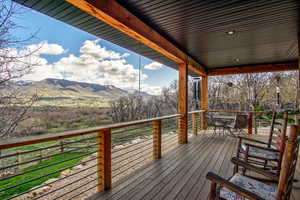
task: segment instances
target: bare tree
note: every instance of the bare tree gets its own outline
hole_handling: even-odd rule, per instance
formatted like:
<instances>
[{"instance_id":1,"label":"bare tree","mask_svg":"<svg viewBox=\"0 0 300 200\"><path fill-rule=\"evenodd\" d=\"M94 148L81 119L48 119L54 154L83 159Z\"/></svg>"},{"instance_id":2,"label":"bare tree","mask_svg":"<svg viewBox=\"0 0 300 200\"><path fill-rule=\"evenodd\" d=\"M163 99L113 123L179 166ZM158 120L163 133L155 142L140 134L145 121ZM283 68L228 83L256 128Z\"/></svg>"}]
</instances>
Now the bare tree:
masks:
<instances>
[{"instance_id":1,"label":"bare tree","mask_svg":"<svg viewBox=\"0 0 300 200\"><path fill-rule=\"evenodd\" d=\"M14 17L22 14L23 10L10 0L2 0L0 3L0 105L0 128L0 137L7 137L13 135L19 124L28 117L27 114L33 103L35 97L26 97L22 95L20 89L16 83L16 81L26 74L30 72L34 64L28 58L36 51L25 51L20 55L16 49L16 48L21 46L33 38L33 35L25 39L21 39L15 38L12 34L13 31L20 27L14 23Z\"/></svg>"},{"instance_id":2,"label":"bare tree","mask_svg":"<svg viewBox=\"0 0 300 200\"><path fill-rule=\"evenodd\" d=\"M134 95L130 95L126 97L122 97L118 99L111 101L110 107L111 109L111 117L114 122L120 122L129 121L161 116L171 114L177 113L178 105L178 81L174 80L169 87L162 88L162 93L157 96L153 96L150 98L144 98L141 96ZM194 110L194 102L192 92L192 84L193 83L189 82L189 86L188 99L189 110Z\"/></svg>"}]
</instances>

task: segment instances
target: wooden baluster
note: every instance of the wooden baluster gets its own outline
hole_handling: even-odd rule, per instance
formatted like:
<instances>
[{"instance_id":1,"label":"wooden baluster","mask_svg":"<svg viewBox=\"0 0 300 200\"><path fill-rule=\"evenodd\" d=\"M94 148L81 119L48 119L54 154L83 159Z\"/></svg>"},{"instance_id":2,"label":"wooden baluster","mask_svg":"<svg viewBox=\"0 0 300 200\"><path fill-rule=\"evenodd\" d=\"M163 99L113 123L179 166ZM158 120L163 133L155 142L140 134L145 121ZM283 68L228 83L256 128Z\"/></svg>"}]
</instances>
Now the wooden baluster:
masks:
<instances>
[{"instance_id":1,"label":"wooden baluster","mask_svg":"<svg viewBox=\"0 0 300 200\"><path fill-rule=\"evenodd\" d=\"M198 132L197 127L197 113L192 113L192 131L194 136L198 135L197 134L197 130Z\"/></svg>"},{"instance_id":2,"label":"wooden baluster","mask_svg":"<svg viewBox=\"0 0 300 200\"><path fill-rule=\"evenodd\" d=\"M249 113L248 114L248 134L252 134L253 122L253 113L251 112Z\"/></svg>"},{"instance_id":3,"label":"wooden baluster","mask_svg":"<svg viewBox=\"0 0 300 200\"><path fill-rule=\"evenodd\" d=\"M109 129L105 129L97 133L98 139L98 186L98 190L99 192L105 190L107 190L111 188L111 178L112 180L111 171L111 147L112 149L111 140L111 130Z\"/></svg>"},{"instance_id":4,"label":"wooden baluster","mask_svg":"<svg viewBox=\"0 0 300 200\"><path fill-rule=\"evenodd\" d=\"M156 159L160 159L161 157L161 139L162 141L161 136L162 138L161 131L161 120L156 120L152 122L153 132L153 158Z\"/></svg>"}]
</instances>

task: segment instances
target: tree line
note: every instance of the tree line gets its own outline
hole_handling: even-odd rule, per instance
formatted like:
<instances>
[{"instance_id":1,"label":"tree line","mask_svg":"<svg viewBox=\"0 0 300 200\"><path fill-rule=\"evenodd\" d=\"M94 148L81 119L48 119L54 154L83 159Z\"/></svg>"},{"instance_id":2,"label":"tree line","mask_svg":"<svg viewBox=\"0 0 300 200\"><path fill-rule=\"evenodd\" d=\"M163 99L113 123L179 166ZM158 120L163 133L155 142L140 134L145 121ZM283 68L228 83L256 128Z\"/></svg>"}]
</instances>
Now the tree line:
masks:
<instances>
[{"instance_id":1,"label":"tree line","mask_svg":"<svg viewBox=\"0 0 300 200\"><path fill-rule=\"evenodd\" d=\"M291 72L261 73L253 74L243 74L228 76L223 76L209 77L209 109L240 110L269 110L288 109L295 110L299 109L299 99L297 91L299 80L298 72L293 71ZM160 95L154 96L147 98L137 95L133 95L119 98L111 103L111 117L114 122L122 122L143 119L171 114L177 113L178 101L178 81L174 80L169 87L165 87ZM188 110L195 110L196 101L195 99L194 84L191 77L188 84Z\"/></svg>"}]
</instances>

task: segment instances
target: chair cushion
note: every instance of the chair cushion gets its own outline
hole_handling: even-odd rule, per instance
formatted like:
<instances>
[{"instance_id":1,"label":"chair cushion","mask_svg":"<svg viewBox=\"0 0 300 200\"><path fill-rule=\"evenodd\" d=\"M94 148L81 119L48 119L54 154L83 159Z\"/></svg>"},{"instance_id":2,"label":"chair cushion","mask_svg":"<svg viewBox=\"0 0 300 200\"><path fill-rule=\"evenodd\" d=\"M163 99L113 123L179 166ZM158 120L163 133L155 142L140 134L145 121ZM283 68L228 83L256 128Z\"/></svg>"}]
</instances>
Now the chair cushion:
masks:
<instances>
[{"instance_id":1,"label":"chair cushion","mask_svg":"<svg viewBox=\"0 0 300 200\"><path fill-rule=\"evenodd\" d=\"M230 182L251 192L265 199L271 200L275 200L277 192L276 188L263 183L253 179L249 178L237 173L229 180ZM229 200L245 200L247 199L224 187L221 187L220 190L219 196L224 199Z\"/></svg>"},{"instance_id":2,"label":"chair cushion","mask_svg":"<svg viewBox=\"0 0 300 200\"><path fill-rule=\"evenodd\" d=\"M249 155L251 156L255 156L271 159L277 160L279 158L279 154L278 152L270 151L254 147L249 147ZM242 144L241 149L244 153L246 150L246 145L244 144Z\"/></svg>"}]
</instances>

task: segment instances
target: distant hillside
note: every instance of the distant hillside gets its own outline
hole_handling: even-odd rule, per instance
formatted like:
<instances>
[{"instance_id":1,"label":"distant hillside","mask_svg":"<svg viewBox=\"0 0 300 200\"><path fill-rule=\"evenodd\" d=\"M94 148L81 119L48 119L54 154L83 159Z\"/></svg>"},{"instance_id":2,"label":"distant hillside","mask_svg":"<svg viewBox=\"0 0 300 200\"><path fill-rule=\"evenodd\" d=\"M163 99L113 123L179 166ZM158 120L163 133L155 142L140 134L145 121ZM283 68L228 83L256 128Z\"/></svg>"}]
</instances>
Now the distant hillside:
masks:
<instances>
[{"instance_id":1,"label":"distant hillside","mask_svg":"<svg viewBox=\"0 0 300 200\"><path fill-rule=\"evenodd\" d=\"M72 81L60 79L49 79L51 78L36 82L25 82L23 81L18 83L22 88L23 94L27 96L31 96L37 94L38 98L37 105L76 106L99 106L104 107L108 106L108 102L112 100L116 99L122 96L126 96L130 94L135 94L139 93L135 90L131 90L129 91L118 88L112 85L104 85L81 82ZM150 95L144 92L140 94L145 97L149 97Z\"/></svg>"}]
</instances>

